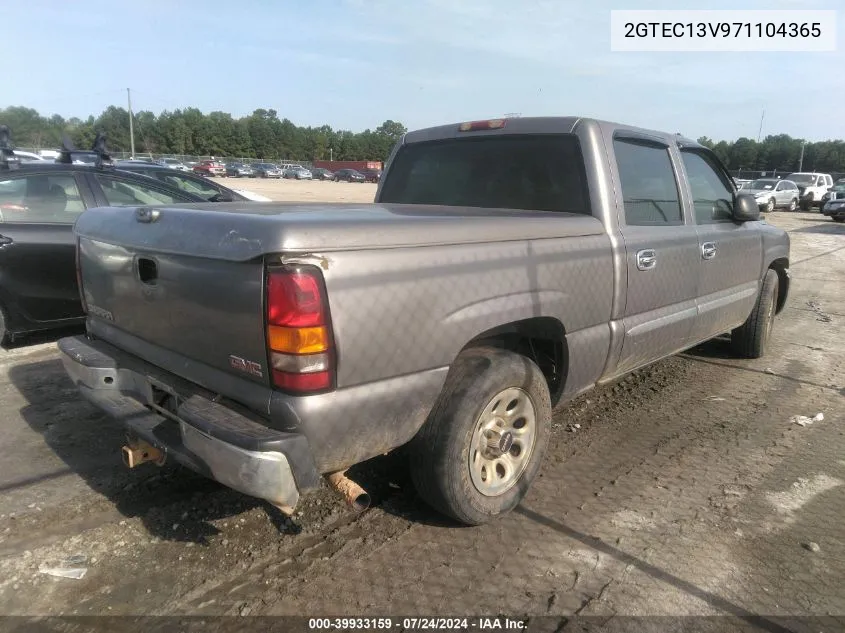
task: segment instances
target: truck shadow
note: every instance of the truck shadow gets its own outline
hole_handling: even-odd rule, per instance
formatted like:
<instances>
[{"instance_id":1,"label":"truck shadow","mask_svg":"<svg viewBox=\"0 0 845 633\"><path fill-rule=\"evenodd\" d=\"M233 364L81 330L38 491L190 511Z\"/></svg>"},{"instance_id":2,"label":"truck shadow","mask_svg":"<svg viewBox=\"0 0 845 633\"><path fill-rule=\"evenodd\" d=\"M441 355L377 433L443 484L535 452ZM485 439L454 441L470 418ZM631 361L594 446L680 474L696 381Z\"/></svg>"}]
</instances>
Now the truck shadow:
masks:
<instances>
[{"instance_id":1,"label":"truck shadow","mask_svg":"<svg viewBox=\"0 0 845 633\"><path fill-rule=\"evenodd\" d=\"M813 225L790 231L793 233L810 233L836 235L845 235L845 224L828 220L826 221L821 221Z\"/></svg>"}]
</instances>

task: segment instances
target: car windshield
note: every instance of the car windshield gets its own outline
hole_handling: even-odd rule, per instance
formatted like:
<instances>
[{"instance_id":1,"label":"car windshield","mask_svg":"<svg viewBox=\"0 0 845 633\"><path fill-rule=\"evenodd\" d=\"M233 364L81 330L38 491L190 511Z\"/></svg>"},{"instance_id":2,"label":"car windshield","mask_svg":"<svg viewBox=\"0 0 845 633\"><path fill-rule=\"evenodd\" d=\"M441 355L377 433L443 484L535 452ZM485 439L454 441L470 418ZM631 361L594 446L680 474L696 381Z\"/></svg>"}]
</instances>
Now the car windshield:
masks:
<instances>
[{"instance_id":1,"label":"car windshield","mask_svg":"<svg viewBox=\"0 0 845 633\"><path fill-rule=\"evenodd\" d=\"M787 177L787 179L799 184L808 184L816 181L816 176L812 174L792 174Z\"/></svg>"},{"instance_id":2,"label":"car windshield","mask_svg":"<svg viewBox=\"0 0 845 633\"><path fill-rule=\"evenodd\" d=\"M776 186L779 181L772 179L758 179L749 184L748 189L761 190L768 190L772 189Z\"/></svg>"},{"instance_id":3,"label":"car windshield","mask_svg":"<svg viewBox=\"0 0 845 633\"><path fill-rule=\"evenodd\" d=\"M461 139L450 139L408 144L397 153L392 168L386 172L380 202L567 212L589 214L585 172L579 142L572 134L547 134L543 135L502 135Z\"/></svg>"}]
</instances>

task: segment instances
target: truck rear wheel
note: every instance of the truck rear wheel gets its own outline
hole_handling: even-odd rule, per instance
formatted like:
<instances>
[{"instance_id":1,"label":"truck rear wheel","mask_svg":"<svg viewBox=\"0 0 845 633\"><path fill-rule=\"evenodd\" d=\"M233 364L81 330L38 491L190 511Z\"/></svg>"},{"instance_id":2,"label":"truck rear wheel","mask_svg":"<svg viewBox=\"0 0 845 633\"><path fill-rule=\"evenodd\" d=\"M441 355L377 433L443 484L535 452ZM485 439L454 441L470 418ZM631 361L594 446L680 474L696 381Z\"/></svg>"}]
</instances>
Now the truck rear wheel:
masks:
<instances>
[{"instance_id":1,"label":"truck rear wheel","mask_svg":"<svg viewBox=\"0 0 845 633\"><path fill-rule=\"evenodd\" d=\"M760 358L764 353L772 331L775 316L779 282L777 273L769 268L764 278L761 290L756 303L750 315L744 324L732 331L731 336L732 347L737 355L746 358Z\"/></svg>"},{"instance_id":2,"label":"truck rear wheel","mask_svg":"<svg viewBox=\"0 0 845 633\"><path fill-rule=\"evenodd\" d=\"M545 378L535 363L524 356L496 348L472 348L459 355L449 372L441 396L422 428L409 446L412 477L419 495L435 509L465 524L479 525L511 510L520 502L539 469L548 444L551 420L550 396Z\"/></svg>"}]
</instances>

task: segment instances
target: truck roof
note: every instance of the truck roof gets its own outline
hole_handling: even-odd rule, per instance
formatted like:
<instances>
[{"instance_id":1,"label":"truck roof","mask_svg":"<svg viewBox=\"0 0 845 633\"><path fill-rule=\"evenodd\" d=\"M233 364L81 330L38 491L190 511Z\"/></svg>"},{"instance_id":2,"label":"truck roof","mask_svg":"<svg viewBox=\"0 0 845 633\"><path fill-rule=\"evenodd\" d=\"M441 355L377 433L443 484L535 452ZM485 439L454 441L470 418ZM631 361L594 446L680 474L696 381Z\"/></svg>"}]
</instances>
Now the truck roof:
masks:
<instances>
[{"instance_id":1,"label":"truck roof","mask_svg":"<svg viewBox=\"0 0 845 633\"><path fill-rule=\"evenodd\" d=\"M580 127L600 128L612 132L619 129L668 142L676 142L686 147L702 147L697 141L681 135L603 120L574 116L555 116L553 117L525 117L490 119L492 121L505 121L504 126L494 129L469 132L473 135L561 133L573 133ZM403 141L409 143L458 137L467 132L459 132L462 121L450 124L442 125L407 132Z\"/></svg>"}]
</instances>

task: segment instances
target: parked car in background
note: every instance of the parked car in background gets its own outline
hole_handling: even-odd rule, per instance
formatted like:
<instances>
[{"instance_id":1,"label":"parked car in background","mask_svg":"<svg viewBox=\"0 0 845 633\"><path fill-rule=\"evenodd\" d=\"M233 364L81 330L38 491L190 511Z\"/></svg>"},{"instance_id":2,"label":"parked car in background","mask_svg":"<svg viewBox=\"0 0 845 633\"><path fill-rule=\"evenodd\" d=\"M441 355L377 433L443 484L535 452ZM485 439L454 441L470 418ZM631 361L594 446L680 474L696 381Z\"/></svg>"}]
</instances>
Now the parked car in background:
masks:
<instances>
[{"instance_id":1,"label":"parked car in background","mask_svg":"<svg viewBox=\"0 0 845 633\"><path fill-rule=\"evenodd\" d=\"M256 177L265 178L281 178L283 174L282 170L276 165L272 163L257 163L252 165Z\"/></svg>"},{"instance_id":2,"label":"parked car in background","mask_svg":"<svg viewBox=\"0 0 845 633\"><path fill-rule=\"evenodd\" d=\"M366 177L358 171L353 169L340 169L334 173L334 181L338 182L342 181L351 182L366 182Z\"/></svg>"},{"instance_id":3,"label":"parked car in background","mask_svg":"<svg viewBox=\"0 0 845 633\"><path fill-rule=\"evenodd\" d=\"M73 233L74 222L85 208L100 206L138 206L207 201L204 197L137 174L109 167L101 167L68 158L71 164L46 161L23 163L16 169L4 169L0 163L0 340L6 342L31 332L81 325L84 319L77 282L75 262L76 242ZM158 167L174 175L179 173Z\"/></svg>"},{"instance_id":4,"label":"parked car in background","mask_svg":"<svg viewBox=\"0 0 845 633\"><path fill-rule=\"evenodd\" d=\"M359 172L365 177L366 182L377 183L380 181L382 174L382 170L372 169L364 169Z\"/></svg>"},{"instance_id":5,"label":"parked car in background","mask_svg":"<svg viewBox=\"0 0 845 633\"><path fill-rule=\"evenodd\" d=\"M800 205L803 211L809 210L815 206L821 207L822 203L822 199L829 188L833 186L833 180L831 175L819 173L797 172L787 176L786 179L795 182L799 189L800 195Z\"/></svg>"},{"instance_id":6,"label":"parked car in background","mask_svg":"<svg viewBox=\"0 0 845 633\"><path fill-rule=\"evenodd\" d=\"M326 180L333 180L334 176L334 173L327 169L323 168L316 168L311 170L312 174L312 179L317 180L325 181Z\"/></svg>"},{"instance_id":7,"label":"parked car in background","mask_svg":"<svg viewBox=\"0 0 845 633\"><path fill-rule=\"evenodd\" d=\"M246 177L255 178L255 171L251 166L244 163L234 162L236 163L230 163L226 165L226 172L229 177Z\"/></svg>"},{"instance_id":8,"label":"parked car in background","mask_svg":"<svg viewBox=\"0 0 845 633\"><path fill-rule=\"evenodd\" d=\"M742 186L743 185L751 182L752 181L748 179L743 179L733 178L734 182L739 190Z\"/></svg>"},{"instance_id":9,"label":"parked car in background","mask_svg":"<svg viewBox=\"0 0 845 633\"><path fill-rule=\"evenodd\" d=\"M774 178L756 179L740 190L754 196L761 210L770 212L778 208L786 208L790 211L794 211L798 208L800 196L798 186L790 180L781 180Z\"/></svg>"},{"instance_id":10,"label":"parked car in background","mask_svg":"<svg viewBox=\"0 0 845 633\"><path fill-rule=\"evenodd\" d=\"M190 171L191 169L187 166L177 159L173 158L161 158L154 162L157 164L174 170L181 171Z\"/></svg>"},{"instance_id":11,"label":"parked car in background","mask_svg":"<svg viewBox=\"0 0 845 633\"><path fill-rule=\"evenodd\" d=\"M33 163L50 162L54 162L38 154L30 152L22 151L15 150L15 155L21 163Z\"/></svg>"},{"instance_id":12,"label":"parked car in background","mask_svg":"<svg viewBox=\"0 0 845 633\"><path fill-rule=\"evenodd\" d=\"M226 169L224 165L216 161L210 160L204 160L194 165L192 172L208 177L216 176L221 177L226 177Z\"/></svg>"},{"instance_id":13,"label":"parked car in background","mask_svg":"<svg viewBox=\"0 0 845 633\"><path fill-rule=\"evenodd\" d=\"M88 334L62 339L58 345L66 372L88 399L113 416L131 434L128 449L162 455L293 514L303 493L320 488L322 473L337 490L350 489L345 469L401 446L420 498L455 520L474 525L494 520L517 507L541 468L552 430L552 408L645 366L730 331L732 352L743 358L761 358L789 294L789 235L761 219L754 197L738 193L716 154L689 138L578 117L558 117L501 120L448 125L405 134L387 166L375 203L356 205L353 215L346 204L268 204L251 211L243 205L159 206L158 223L108 221L114 209L91 209L76 221L81 286L89 305ZM141 268L155 287L142 294ZM138 263L110 270L114 260ZM348 495L351 504L365 495Z\"/></svg>"},{"instance_id":14,"label":"parked car in background","mask_svg":"<svg viewBox=\"0 0 845 633\"><path fill-rule=\"evenodd\" d=\"M827 194L828 198L822 206L822 211L823 215L830 217L837 222L841 222L845 221L845 179L842 179L833 185L833 186Z\"/></svg>"},{"instance_id":15,"label":"parked car in background","mask_svg":"<svg viewBox=\"0 0 845 633\"><path fill-rule=\"evenodd\" d=\"M266 202L270 199L250 191L225 187L217 182L192 173L173 170L159 165L151 164L135 164L121 161L114 164L116 168L153 178L166 184L190 193L198 195L211 202L256 201Z\"/></svg>"},{"instance_id":16,"label":"parked car in background","mask_svg":"<svg viewBox=\"0 0 845 633\"><path fill-rule=\"evenodd\" d=\"M309 170L301 166L291 166L284 170L284 178L300 180L312 180L312 172Z\"/></svg>"}]
</instances>

